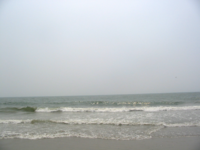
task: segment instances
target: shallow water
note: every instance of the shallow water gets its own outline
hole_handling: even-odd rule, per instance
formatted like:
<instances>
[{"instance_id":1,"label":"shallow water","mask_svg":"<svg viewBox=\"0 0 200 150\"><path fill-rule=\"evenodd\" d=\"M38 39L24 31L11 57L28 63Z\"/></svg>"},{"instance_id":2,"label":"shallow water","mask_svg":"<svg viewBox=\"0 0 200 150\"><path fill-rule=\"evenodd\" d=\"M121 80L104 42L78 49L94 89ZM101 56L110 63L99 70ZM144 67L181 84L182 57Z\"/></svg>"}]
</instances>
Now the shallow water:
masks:
<instances>
[{"instance_id":1,"label":"shallow water","mask_svg":"<svg viewBox=\"0 0 200 150\"><path fill-rule=\"evenodd\" d=\"M143 139L155 137L165 137L188 136L200 136L200 118L198 114L200 114L200 93L170 93L166 94L148 94L126 95L89 96L77 96L55 97L34 97L0 98L0 139L9 138L38 139L45 138L68 137L101 138L102 139L130 140L137 139Z\"/></svg>"}]
</instances>

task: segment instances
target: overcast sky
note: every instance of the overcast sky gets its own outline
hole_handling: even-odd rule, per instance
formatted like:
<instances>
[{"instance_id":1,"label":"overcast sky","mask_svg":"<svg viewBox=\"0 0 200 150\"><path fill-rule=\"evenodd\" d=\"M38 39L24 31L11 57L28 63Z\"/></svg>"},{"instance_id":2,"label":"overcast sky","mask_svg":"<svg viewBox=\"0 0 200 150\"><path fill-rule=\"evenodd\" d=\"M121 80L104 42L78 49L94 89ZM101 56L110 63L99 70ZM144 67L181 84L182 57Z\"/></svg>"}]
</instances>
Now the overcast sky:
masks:
<instances>
[{"instance_id":1,"label":"overcast sky","mask_svg":"<svg viewBox=\"0 0 200 150\"><path fill-rule=\"evenodd\" d=\"M9 96L48 96L87 95L122 94L152 93L179 92L191 92L200 91L200 3L196 0L91 0L5 0L1 0L0 5L0 97Z\"/></svg>"}]
</instances>

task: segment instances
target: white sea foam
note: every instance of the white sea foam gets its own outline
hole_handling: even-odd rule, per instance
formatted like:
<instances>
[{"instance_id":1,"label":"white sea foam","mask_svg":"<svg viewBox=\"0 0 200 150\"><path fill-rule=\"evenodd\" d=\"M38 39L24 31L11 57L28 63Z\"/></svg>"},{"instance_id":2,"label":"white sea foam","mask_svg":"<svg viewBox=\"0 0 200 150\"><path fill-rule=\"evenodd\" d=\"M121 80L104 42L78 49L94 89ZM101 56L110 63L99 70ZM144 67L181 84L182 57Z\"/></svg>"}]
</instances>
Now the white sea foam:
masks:
<instances>
[{"instance_id":1,"label":"white sea foam","mask_svg":"<svg viewBox=\"0 0 200 150\"><path fill-rule=\"evenodd\" d=\"M176 94L160 94L138 95L89 96L67 97L44 97L10 98L1 98L0 111L0 139L9 138L38 139L46 138L69 137L95 138L108 139L122 140L141 139L154 137L173 136L189 136L191 135L200 136L200 120L199 116L200 108L199 97L200 99L200 93L178 93Z\"/></svg>"},{"instance_id":2,"label":"white sea foam","mask_svg":"<svg viewBox=\"0 0 200 150\"><path fill-rule=\"evenodd\" d=\"M109 119L111 120L101 119L77 119L59 120L36 120L32 119L34 120L0 120L0 124L29 124L46 123L64 124L73 125L106 125L123 126L121 125L130 126L156 126L173 127L193 127L197 126L200 127L200 122L182 123L174 123L156 122L134 122L131 120L117 120Z\"/></svg>"},{"instance_id":3,"label":"white sea foam","mask_svg":"<svg viewBox=\"0 0 200 150\"><path fill-rule=\"evenodd\" d=\"M18 124L25 123L29 123L33 120L0 120L0 124Z\"/></svg>"},{"instance_id":4,"label":"white sea foam","mask_svg":"<svg viewBox=\"0 0 200 150\"><path fill-rule=\"evenodd\" d=\"M200 126L200 122L196 123L173 123L175 124L171 123L172 124L168 123L160 122L152 123L154 122L150 123L140 122L124 121L116 120L115 121L111 120L52 120L52 122L57 123L73 124L77 124L82 125L80 124L97 125L115 125L119 126L123 125L132 126L156 126L173 127L191 127Z\"/></svg>"},{"instance_id":5,"label":"white sea foam","mask_svg":"<svg viewBox=\"0 0 200 150\"><path fill-rule=\"evenodd\" d=\"M159 106L157 107L135 107L129 108L131 107L114 108L97 108L93 107L89 108L76 108L68 107L52 108L47 108L49 107L43 108L38 108L37 107L36 112L123 112L140 111L147 111L151 112L160 111L168 111L185 110L200 110L200 106L181 106L177 107L169 106L170 107L163 106Z\"/></svg>"},{"instance_id":6,"label":"white sea foam","mask_svg":"<svg viewBox=\"0 0 200 150\"><path fill-rule=\"evenodd\" d=\"M161 125L168 127L200 127L200 122L198 123L180 123L168 124L164 123Z\"/></svg>"},{"instance_id":7,"label":"white sea foam","mask_svg":"<svg viewBox=\"0 0 200 150\"><path fill-rule=\"evenodd\" d=\"M27 139L33 140L40 139L53 138L70 137L78 137L83 138L98 139L96 138L104 139L121 140L134 140L132 139L136 140L149 139L152 137L148 135L140 135L132 137L131 136L129 137L111 137L97 136L93 134L93 135L82 134L78 133L73 133L65 134L67 133L61 134L62 133L57 133L55 134L38 134L34 135L28 134L19 134L7 135L0 137L0 139L14 139L12 138Z\"/></svg>"},{"instance_id":8,"label":"white sea foam","mask_svg":"<svg viewBox=\"0 0 200 150\"><path fill-rule=\"evenodd\" d=\"M133 139L137 140L148 139L152 137L149 135L142 134L126 135L126 133L122 135L118 133L116 135L106 134L95 134L94 130L93 132L92 130L92 134L90 134L82 132L83 133L78 132L64 131L66 132L48 133L27 133L9 132L4 132L0 135L0 139L11 139L15 138L26 139L36 140L37 139L52 138L69 137L74 137L89 138L94 139L98 138L103 139L122 140L133 140Z\"/></svg>"}]
</instances>

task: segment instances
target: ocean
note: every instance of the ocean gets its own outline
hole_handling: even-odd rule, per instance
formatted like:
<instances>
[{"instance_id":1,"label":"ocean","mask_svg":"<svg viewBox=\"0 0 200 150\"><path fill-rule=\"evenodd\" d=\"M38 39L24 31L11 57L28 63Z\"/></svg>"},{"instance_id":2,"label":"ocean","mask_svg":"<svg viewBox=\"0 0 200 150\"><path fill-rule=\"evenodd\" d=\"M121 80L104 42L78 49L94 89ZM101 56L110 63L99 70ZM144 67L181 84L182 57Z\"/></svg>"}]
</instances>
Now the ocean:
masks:
<instances>
[{"instance_id":1,"label":"ocean","mask_svg":"<svg viewBox=\"0 0 200 150\"><path fill-rule=\"evenodd\" d=\"M0 97L0 139L9 139L13 138L30 139L56 138L61 137L70 137L93 138L103 139L124 140L139 140L148 139L156 137L162 138L167 137L198 136L200 136L200 92L193 93L177 93L155 94L114 95L90 96L66 96L44 97Z\"/></svg>"}]
</instances>

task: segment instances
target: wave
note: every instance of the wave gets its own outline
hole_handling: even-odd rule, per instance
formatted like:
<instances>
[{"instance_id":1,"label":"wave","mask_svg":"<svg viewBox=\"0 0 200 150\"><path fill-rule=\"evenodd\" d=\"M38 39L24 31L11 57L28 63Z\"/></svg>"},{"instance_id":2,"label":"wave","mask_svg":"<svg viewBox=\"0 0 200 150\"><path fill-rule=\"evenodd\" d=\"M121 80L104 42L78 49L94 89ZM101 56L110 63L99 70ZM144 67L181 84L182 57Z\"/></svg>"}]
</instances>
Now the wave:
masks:
<instances>
[{"instance_id":1,"label":"wave","mask_svg":"<svg viewBox=\"0 0 200 150\"><path fill-rule=\"evenodd\" d=\"M20 111L29 112L35 112L37 108L33 107L32 107L27 106L27 107L18 108L16 107L12 107L2 108L1 107L0 112L16 112Z\"/></svg>"},{"instance_id":2,"label":"wave","mask_svg":"<svg viewBox=\"0 0 200 150\"><path fill-rule=\"evenodd\" d=\"M81 138L98 139L102 139L107 140L105 139L116 140L140 140L153 138L149 135L132 135L128 134L122 135L117 134L113 136L113 134L108 134L104 135L100 134L91 134L76 132L68 132L62 131L64 132L50 133L30 133L26 133L10 132L9 134L3 135L1 136L0 134L0 139L17 139L15 138L24 139L34 140L39 139L50 139L66 137L76 137ZM154 132L153 130L152 132Z\"/></svg>"},{"instance_id":3,"label":"wave","mask_svg":"<svg viewBox=\"0 0 200 150\"><path fill-rule=\"evenodd\" d=\"M94 108L96 107L88 108L76 108L68 107L52 108L47 108L49 107L43 108L38 108L37 107L36 112L124 112L141 111L147 111L151 112L160 111L182 110L200 110L200 106L190 106L174 107L163 107L159 106L161 107L131 107L112 108Z\"/></svg>"},{"instance_id":4,"label":"wave","mask_svg":"<svg viewBox=\"0 0 200 150\"><path fill-rule=\"evenodd\" d=\"M175 106L184 104L184 102L176 101L177 102L163 101L157 102L153 101L155 102L141 101L76 101L72 102L58 102L52 103L50 104L55 104L67 106L80 106L89 107L93 106L98 107L131 107L135 106L133 107L142 106Z\"/></svg>"},{"instance_id":5,"label":"wave","mask_svg":"<svg viewBox=\"0 0 200 150\"><path fill-rule=\"evenodd\" d=\"M0 120L0 124L20 124L27 123L31 123L32 120Z\"/></svg>"},{"instance_id":6,"label":"wave","mask_svg":"<svg viewBox=\"0 0 200 150\"><path fill-rule=\"evenodd\" d=\"M155 101L151 102L145 101L105 101L101 100L99 101L49 101L41 102L41 104L47 105L64 106L69 107L80 106L89 107L93 106L102 107L122 107L141 106L175 106L184 104L184 102L178 101L172 102L174 101ZM25 102L13 101L7 101L5 102L0 102L1 105L8 106L24 106L33 105L37 105L37 102L29 101Z\"/></svg>"},{"instance_id":7,"label":"wave","mask_svg":"<svg viewBox=\"0 0 200 150\"><path fill-rule=\"evenodd\" d=\"M90 106L105 106L110 107L114 106L114 107L131 106L159 106L157 105L161 106L171 105L170 106L176 105L180 105L184 103L182 102L171 102L167 101L155 102L136 101L117 101L119 102L115 101L76 101L74 102L54 102L57 104L67 104L69 106L77 105Z\"/></svg>"},{"instance_id":8,"label":"wave","mask_svg":"<svg viewBox=\"0 0 200 150\"><path fill-rule=\"evenodd\" d=\"M45 120L35 119L31 120L27 119L28 120L0 120L0 124L45 124L43 123L58 124L75 125L106 125L123 126L155 126L172 127L200 127L200 122L190 123L166 123L162 122L152 123L139 122L137 123L129 121L122 121L114 120L116 121L110 120L112 121L108 120L95 119L87 120L76 119L68 120Z\"/></svg>"},{"instance_id":9,"label":"wave","mask_svg":"<svg viewBox=\"0 0 200 150\"><path fill-rule=\"evenodd\" d=\"M166 106L148 107L149 106L141 107L87 107L83 108L75 107L77 108L71 107L66 107L50 108L48 107L44 108L30 107L29 106L20 108L14 107L2 108L1 107L0 112L12 112L10 113L22 111L25 112L47 112L45 113L54 112L94 112L101 113L108 112L112 113L117 112L124 112L141 111L155 112L158 111L169 111L186 110L200 110L200 106L180 106L174 107L176 106Z\"/></svg>"}]
</instances>

